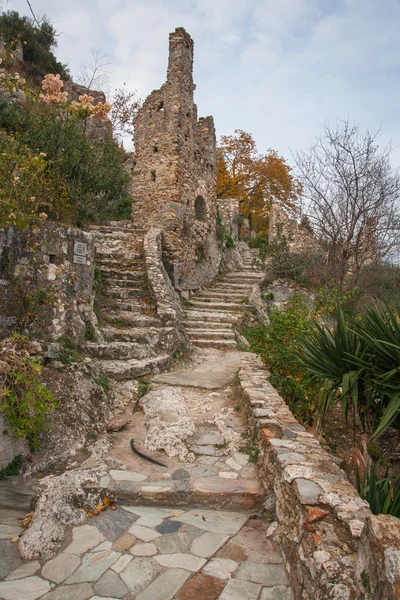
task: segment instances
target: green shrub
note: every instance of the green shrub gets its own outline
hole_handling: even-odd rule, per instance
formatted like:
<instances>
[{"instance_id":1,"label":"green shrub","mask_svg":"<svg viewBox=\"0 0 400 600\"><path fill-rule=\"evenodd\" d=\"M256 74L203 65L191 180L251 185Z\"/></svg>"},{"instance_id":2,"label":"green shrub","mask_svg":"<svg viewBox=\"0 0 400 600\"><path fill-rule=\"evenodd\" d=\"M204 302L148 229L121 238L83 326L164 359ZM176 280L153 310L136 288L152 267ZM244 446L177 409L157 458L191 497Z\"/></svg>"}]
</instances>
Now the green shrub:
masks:
<instances>
[{"instance_id":1,"label":"green shrub","mask_svg":"<svg viewBox=\"0 0 400 600\"><path fill-rule=\"evenodd\" d=\"M72 103L43 102L37 92L27 86L22 87L25 98L23 103L19 102L17 91L21 89L20 80L10 75L2 81L11 93L0 101L0 226L15 224L20 228L25 227L38 218L49 218L83 227L91 222L101 222L107 219L120 218L130 211L131 200L129 188L130 177L125 167L125 153L114 141L110 135L105 135L103 139L90 139L85 133L91 110L83 108L75 110Z\"/></svg>"},{"instance_id":2,"label":"green shrub","mask_svg":"<svg viewBox=\"0 0 400 600\"><path fill-rule=\"evenodd\" d=\"M273 309L270 314L270 322L269 326L259 325L244 329L244 334L250 344L252 351L257 352L272 370L270 381L278 390L296 416L304 421L310 420L315 410L318 391L318 386L315 379L308 374L307 370L299 365L297 353L301 351L301 338L313 328L313 321L311 312L300 295L293 294L284 309Z\"/></svg>"},{"instance_id":3,"label":"green shrub","mask_svg":"<svg viewBox=\"0 0 400 600\"><path fill-rule=\"evenodd\" d=\"M3 341L0 350L0 361L4 367L5 371L0 384L0 411L3 412L17 438L26 438L31 451L38 450L40 434L46 429L48 414L58 405L51 391L42 383L41 378L42 367L39 361L29 355L29 347L27 338L18 334L15 334L8 339Z\"/></svg>"},{"instance_id":4,"label":"green shrub","mask_svg":"<svg viewBox=\"0 0 400 600\"><path fill-rule=\"evenodd\" d=\"M264 261L269 252L268 233L261 233L254 236L249 237L248 242L249 247L252 248L259 249L260 257L261 260Z\"/></svg>"},{"instance_id":5,"label":"green shrub","mask_svg":"<svg viewBox=\"0 0 400 600\"><path fill-rule=\"evenodd\" d=\"M22 455L17 455L6 467L0 470L0 480L3 480L9 477L18 475L22 469L23 463L23 459Z\"/></svg>"},{"instance_id":6,"label":"green shrub","mask_svg":"<svg viewBox=\"0 0 400 600\"><path fill-rule=\"evenodd\" d=\"M58 73L64 78L69 78L69 73L66 66L58 62L52 50L57 44L57 34L53 26L46 17L41 19L40 27L36 25L33 19L24 16L20 16L18 12L14 11L5 11L0 16L0 32L7 47L14 48L16 42L22 42L24 64L23 67L24 71L38 83L46 73Z\"/></svg>"}]
</instances>

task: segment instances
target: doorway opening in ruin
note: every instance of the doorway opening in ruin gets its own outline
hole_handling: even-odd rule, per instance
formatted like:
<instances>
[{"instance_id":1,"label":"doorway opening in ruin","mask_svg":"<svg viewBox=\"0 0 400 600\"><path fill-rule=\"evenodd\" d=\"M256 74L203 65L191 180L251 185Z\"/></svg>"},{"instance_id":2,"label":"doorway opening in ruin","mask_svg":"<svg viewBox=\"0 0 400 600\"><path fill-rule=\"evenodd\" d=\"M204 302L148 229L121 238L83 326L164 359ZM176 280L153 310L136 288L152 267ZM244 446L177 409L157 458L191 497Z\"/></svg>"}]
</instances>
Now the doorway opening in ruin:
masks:
<instances>
[{"instance_id":1,"label":"doorway opening in ruin","mask_svg":"<svg viewBox=\"0 0 400 600\"><path fill-rule=\"evenodd\" d=\"M195 201L194 207L196 219L202 220L206 219L207 215L207 208L206 203L203 197L202 196L198 196Z\"/></svg>"}]
</instances>

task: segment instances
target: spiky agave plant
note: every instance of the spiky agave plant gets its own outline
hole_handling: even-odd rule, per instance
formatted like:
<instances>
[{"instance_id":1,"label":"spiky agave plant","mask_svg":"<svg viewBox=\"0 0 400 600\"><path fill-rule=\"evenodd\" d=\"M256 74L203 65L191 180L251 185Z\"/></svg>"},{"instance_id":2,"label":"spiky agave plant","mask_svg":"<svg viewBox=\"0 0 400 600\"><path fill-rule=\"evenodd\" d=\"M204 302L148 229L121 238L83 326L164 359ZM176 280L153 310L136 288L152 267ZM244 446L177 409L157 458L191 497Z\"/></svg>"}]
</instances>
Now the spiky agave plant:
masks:
<instances>
[{"instance_id":1,"label":"spiky agave plant","mask_svg":"<svg viewBox=\"0 0 400 600\"><path fill-rule=\"evenodd\" d=\"M394 476L390 468L388 466L383 475L379 475L380 460L376 463L370 463L365 470L363 474L360 474L358 467L355 468L355 486L361 497L369 503L371 510L374 514L389 514L400 519L400 475Z\"/></svg>"},{"instance_id":2,"label":"spiky agave plant","mask_svg":"<svg viewBox=\"0 0 400 600\"><path fill-rule=\"evenodd\" d=\"M366 350L366 343L356 332L349 327L344 313L341 308L337 308L337 322L335 327L332 331L317 322L311 332L303 337L302 342L303 347L299 359L302 365L314 376L322 382L319 411L319 419L321 423L328 409L338 397L342 405L343 416L347 420L349 409L352 404L355 412L360 412L360 406L364 409L369 400L369 391L364 378L366 367L359 363L358 359L362 359Z\"/></svg>"},{"instance_id":3,"label":"spiky agave plant","mask_svg":"<svg viewBox=\"0 0 400 600\"><path fill-rule=\"evenodd\" d=\"M356 362L368 377L370 389L373 390L373 406L375 415L372 438L377 438L385 432L390 426L400 429L400 305L394 308L382 305L376 305L366 309L359 322L355 324L357 335L366 343L366 351L364 355L356 358Z\"/></svg>"}]
</instances>

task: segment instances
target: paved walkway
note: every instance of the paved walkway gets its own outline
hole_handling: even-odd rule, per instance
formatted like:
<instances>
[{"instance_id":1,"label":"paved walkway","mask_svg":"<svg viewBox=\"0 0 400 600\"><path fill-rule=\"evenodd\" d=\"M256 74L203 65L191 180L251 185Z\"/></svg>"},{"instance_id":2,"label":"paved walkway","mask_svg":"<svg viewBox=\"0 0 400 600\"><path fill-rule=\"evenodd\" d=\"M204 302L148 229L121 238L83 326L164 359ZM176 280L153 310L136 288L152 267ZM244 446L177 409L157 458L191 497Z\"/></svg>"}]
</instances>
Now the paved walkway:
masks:
<instances>
[{"instance_id":1,"label":"paved walkway","mask_svg":"<svg viewBox=\"0 0 400 600\"><path fill-rule=\"evenodd\" d=\"M106 490L117 493L119 501L116 511L108 510L90 519L88 524L73 528L56 557L48 561L23 562L18 555L17 545L9 540L21 533L17 511L0 510L0 599L6 600L117 600L294 600L279 549L271 539L275 527L262 514L262 494L254 465L250 461L245 416L235 391L235 375L245 352L197 349L192 359L174 372L153 376L151 393L179 394L188 410L188 417L194 425L194 432L184 441L187 453L183 462L177 457L166 457L165 453L146 450L145 443L149 424L144 413L136 413L127 429L116 436L110 455L118 464L101 483ZM167 464L167 468L156 466L134 455L128 445L132 436L140 449Z\"/></svg>"}]
</instances>

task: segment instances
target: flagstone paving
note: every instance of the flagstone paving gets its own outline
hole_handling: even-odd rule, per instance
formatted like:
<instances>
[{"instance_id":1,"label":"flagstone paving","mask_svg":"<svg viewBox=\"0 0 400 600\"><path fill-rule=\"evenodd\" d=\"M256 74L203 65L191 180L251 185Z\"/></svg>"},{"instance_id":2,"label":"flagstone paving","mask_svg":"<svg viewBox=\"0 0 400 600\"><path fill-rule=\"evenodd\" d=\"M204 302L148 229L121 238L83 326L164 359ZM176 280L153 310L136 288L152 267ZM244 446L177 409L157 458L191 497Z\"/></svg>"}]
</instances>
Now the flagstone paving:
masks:
<instances>
[{"instance_id":1,"label":"flagstone paving","mask_svg":"<svg viewBox=\"0 0 400 600\"><path fill-rule=\"evenodd\" d=\"M115 511L109 511L91 519L91 524L73 528L70 540L54 559L47 561L31 561L10 569L0 585L0 598L4 600L118 600L173 600L210 600L235 598L242 600L293 600L287 576L279 550L267 537L268 522L261 515L249 512L219 511L197 508L186 510L174 507L125 506L120 504ZM117 538L111 530L104 534L104 522L111 516L126 524Z\"/></svg>"}]
</instances>

